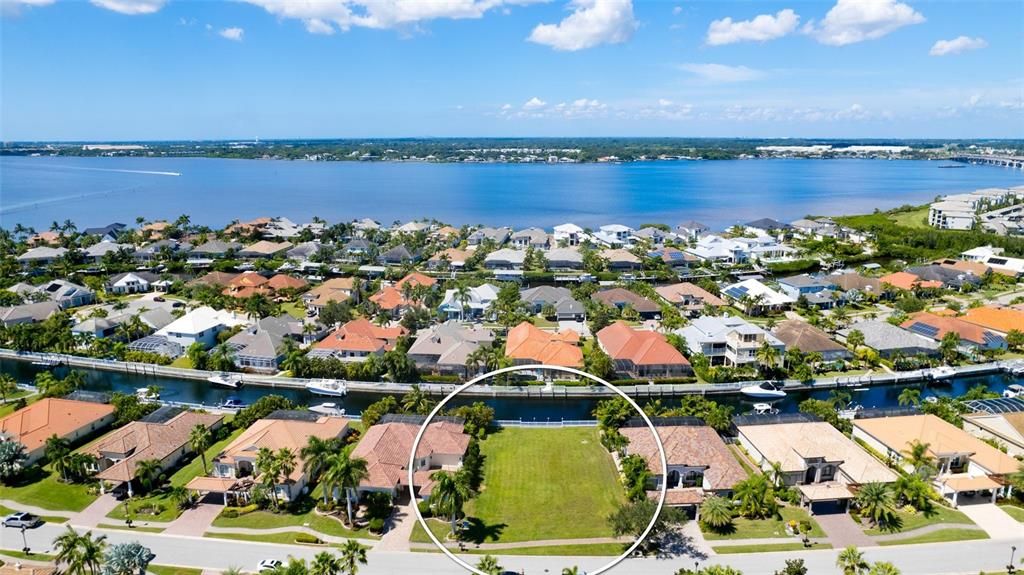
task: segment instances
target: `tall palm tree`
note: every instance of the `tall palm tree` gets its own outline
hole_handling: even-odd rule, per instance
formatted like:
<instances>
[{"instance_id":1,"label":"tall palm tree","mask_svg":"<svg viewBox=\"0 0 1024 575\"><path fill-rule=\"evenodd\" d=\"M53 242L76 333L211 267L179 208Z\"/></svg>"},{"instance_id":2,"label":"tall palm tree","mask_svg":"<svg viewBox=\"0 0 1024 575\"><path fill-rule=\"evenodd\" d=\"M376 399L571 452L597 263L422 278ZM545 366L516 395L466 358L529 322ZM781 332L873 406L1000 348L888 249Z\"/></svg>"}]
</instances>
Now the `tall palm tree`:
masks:
<instances>
[{"instance_id":1,"label":"tall palm tree","mask_svg":"<svg viewBox=\"0 0 1024 575\"><path fill-rule=\"evenodd\" d=\"M69 461L66 457L71 451L69 441L55 434L46 439L44 452L45 456L50 462L54 470L58 472L62 480L69 481L67 464Z\"/></svg>"},{"instance_id":2,"label":"tall palm tree","mask_svg":"<svg viewBox=\"0 0 1024 575\"><path fill-rule=\"evenodd\" d=\"M460 284L455 289L454 296L460 305L460 321L465 321L465 312L468 306L468 302L472 299L470 288L464 284Z\"/></svg>"},{"instance_id":3,"label":"tall palm tree","mask_svg":"<svg viewBox=\"0 0 1024 575\"><path fill-rule=\"evenodd\" d=\"M198 424L190 430L189 443L191 448L200 455L203 467L204 476L207 472L206 450L210 447L212 440L212 433L209 427L201 424Z\"/></svg>"},{"instance_id":4,"label":"tall palm tree","mask_svg":"<svg viewBox=\"0 0 1024 575\"><path fill-rule=\"evenodd\" d=\"M281 476L282 480L286 487L289 501L292 499L291 488L292 481L290 476L295 471L297 464L297 459L293 450L286 447L281 447L276 454L278 472Z\"/></svg>"},{"instance_id":5,"label":"tall palm tree","mask_svg":"<svg viewBox=\"0 0 1024 575\"><path fill-rule=\"evenodd\" d=\"M275 507L279 506L276 487L278 477L280 474L278 466L278 460L275 453L270 448L262 447L258 450L255 464L257 472L260 474L262 484L271 491Z\"/></svg>"},{"instance_id":6,"label":"tall palm tree","mask_svg":"<svg viewBox=\"0 0 1024 575\"><path fill-rule=\"evenodd\" d=\"M402 398L402 407L405 412L417 414L424 414L428 413L432 407L433 403L427 395L418 384L413 384L408 393Z\"/></svg>"},{"instance_id":7,"label":"tall palm tree","mask_svg":"<svg viewBox=\"0 0 1024 575\"><path fill-rule=\"evenodd\" d=\"M897 521L894 492L886 484L879 482L871 482L862 485L857 492L855 503L860 510L861 515L867 517L874 525L883 529L888 529L894 526Z\"/></svg>"},{"instance_id":8,"label":"tall palm tree","mask_svg":"<svg viewBox=\"0 0 1024 575\"><path fill-rule=\"evenodd\" d=\"M863 332L859 330L855 329L850 331L847 335L846 339L846 343L853 348L854 352L861 346L865 344L865 338Z\"/></svg>"},{"instance_id":9,"label":"tall palm tree","mask_svg":"<svg viewBox=\"0 0 1024 575\"><path fill-rule=\"evenodd\" d=\"M351 446L331 456L326 463L326 469L323 475L323 481L325 486L330 486L332 493L337 486L341 488L346 504L346 515L350 528L355 524L352 509L352 493L358 486L361 481L368 477L367 463L364 459L351 457Z\"/></svg>"},{"instance_id":10,"label":"tall palm tree","mask_svg":"<svg viewBox=\"0 0 1024 575\"><path fill-rule=\"evenodd\" d=\"M56 563L66 565L62 572L71 575L85 575L88 571L89 575L94 575L99 571L103 558L103 552L106 546L105 535L93 538L91 530L80 536L72 527L68 526L65 532L58 536L53 542L54 548L57 552L55 559Z\"/></svg>"},{"instance_id":11,"label":"tall palm tree","mask_svg":"<svg viewBox=\"0 0 1024 575\"><path fill-rule=\"evenodd\" d=\"M349 538L341 549L340 553L341 557L340 562L341 570L344 575L357 575L358 571L358 565L363 565L367 564L367 557L366 548L357 541L350 539Z\"/></svg>"},{"instance_id":12,"label":"tall palm tree","mask_svg":"<svg viewBox=\"0 0 1024 575\"><path fill-rule=\"evenodd\" d=\"M324 551L317 554L314 558L309 570L309 575L338 575L341 569L341 562L337 556L330 552Z\"/></svg>"},{"instance_id":13,"label":"tall palm tree","mask_svg":"<svg viewBox=\"0 0 1024 575\"><path fill-rule=\"evenodd\" d=\"M774 367L778 360L779 354L778 350L766 340L764 340L756 352L756 357L765 370Z\"/></svg>"},{"instance_id":14,"label":"tall palm tree","mask_svg":"<svg viewBox=\"0 0 1024 575\"><path fill-rule=\"evenodd\" d=\"M7 374L0 374L0 396L2 396L2 404L6 404L8 395L13 394L17 389L17 382L13 377Z\"/></svg>"},{"instance_id":15,"label":"tall palm tree","mask_svg":"<svg viewBox=\"0 0 1024 575\"><path fill-rule=\"evenodd\" d=\"M135 475L140 485L144 490L148 491L155 486L162 471L161 462L155 459L148 459L137 462L135 470Z\"/></svg>"},{"instance_id":16,"label":"tall palm tree","mask_svg":"<svg viewBox=\"0 0 1024 575\"><path fill-rule=\"evenodd\" d=\"M324 439L314 436L309 436L307 445L300 449L300 456L303 460L303 470L310 480L316 482L321 482L322 477L331 456L338 451L340 447L339 442L333 439ZM327 485L322 485L325 506L328 502L329 492Z\"/></svg>"},{"instance_id":17,"label":"tall palm tree","mask_svg":"<svg viewBox=\"0 0 1024 575\"><path fill-rule=\"evenodd\" d=\"M451 532L454 537L457 532L456 522L464 504L473 496L472 482L467 469L461 469L453 473L446 471L435 471L430 477L434 484L430 499L437 512L448 514L451 518Z\"/></svg>"},{"instance_id":18,"label":"tall palm tree","mask_svg":"<svg viewBox=\"0 0 1024 575\"><path fill-rule=\"evenodd\" d=\"M842 571L843 575L864 575L870 567L868 562L864 558L863 553L853 546L849 546L839 553L836 562L836 566Z\"/></svg>"}]
</instances>

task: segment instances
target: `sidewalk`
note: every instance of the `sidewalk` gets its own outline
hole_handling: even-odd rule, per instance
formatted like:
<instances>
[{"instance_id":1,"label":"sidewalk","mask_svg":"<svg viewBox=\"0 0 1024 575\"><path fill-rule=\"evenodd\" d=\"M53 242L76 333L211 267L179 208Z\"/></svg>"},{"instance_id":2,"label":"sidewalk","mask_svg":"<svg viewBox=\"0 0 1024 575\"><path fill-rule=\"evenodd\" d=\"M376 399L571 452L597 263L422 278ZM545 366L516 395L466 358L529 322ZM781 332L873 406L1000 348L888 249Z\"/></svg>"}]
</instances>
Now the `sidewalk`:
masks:
<instances>
[{"instance_id":1,"label":"sidewalk","mask_svg":"<svg viewBox=\"0 0 1024 575\"><path fill-rule=\"evenodd\" d=\"M12 500L0 499L0 505L17 511L21 511L31 513L35 515L58 517L64 517L68 518L73 517L77 513L60 510L52 510L30 505L23 504Z\"/></svg>"}]
</instances>

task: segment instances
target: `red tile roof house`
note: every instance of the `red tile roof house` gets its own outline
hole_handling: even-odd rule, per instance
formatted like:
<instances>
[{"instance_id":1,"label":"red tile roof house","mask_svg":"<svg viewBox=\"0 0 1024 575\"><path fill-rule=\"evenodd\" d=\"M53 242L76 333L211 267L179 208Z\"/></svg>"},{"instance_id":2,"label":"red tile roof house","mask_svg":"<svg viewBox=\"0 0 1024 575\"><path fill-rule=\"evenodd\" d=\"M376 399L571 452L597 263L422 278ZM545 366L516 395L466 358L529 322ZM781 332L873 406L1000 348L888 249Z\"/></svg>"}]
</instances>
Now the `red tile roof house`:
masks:
<instances>
[{"instance_id":1,"label":"red tile roof house","mask_svg":"<svg viewBox=\"0 0 1024 575\"><path fill-rule=\"evenodd\" d=\"M74 442L108 426L114 421L114 407L106 404L70 400L59 398L45 398L0 419L0 439L24 444L28 458L26 464L32 464L45 456L45 444L47 439L54 435Z\"/></svg>"},{"instance_id":2,"label":"red tile roof house","mask_svg":"<svg viewBox=\"0 0 1024 575\"><path fill-rule=\"evenodd\" d=\"M660 334L652 331L633 330L621 319L604 328L597 333L597 338L600 348L611 357L614 362L616 371L632 378L669 378L687 375L693 371L688 360Z\"/></svg>"},{"instance_id":3,"label":"red tile roof house","mask_svg":"<svg viewBox=\"0 0 1024 575\"><path fill-rule=\"evenodd\" d=\"M174 467L185 456L193 452L189 440L192 429L199 425L215 430L223 423L223 415L183 411L162 422L134 421L108 434L82 452L95 458L96 479L101 480L101 493L106 491L106 482L116 487L125 483L129 497L133 494L133 482L136 478L136 469L139 462L154 459L160 462L161 470L165 471Z\"/></svg>"},{"instance_id":4,"label":"red tile roof house","mask_svg":"<svg viewBox=\"0 0 1024 575\"><path fill-rule=\"evenodd\" d=\"M363 317L348 322L329 334L322 340L314 345L308 357L332 357L347 361L362 361L371 355L381 355L394 346L398 338L408 333L404 327L384 328L378 326Z\"/></svg>"},{"instance_id":5,"label":"red tile roof house","mask_svg":"<svg viewBox=\"0 0 1024 575\"><path fill-rule=\"evenodd\" d=\"M910 315L906 321L902 323L900 327L923 337L939 342L949 333L956 333L959 338L961 351L970 354L984 350L1006 350L1008 341L1001 335L983 327L955 317L945 317L922 311Z\"/></svg>"},{"instance_id":6,"label":"red tile roof house","mask_svg":"<svg viewBox=\"0 0 1024 575\"><path fill-rule=\"evenodd\" d=\"M910 291L921 289L941 289L943 286L943 282L934 280L930 281L924 281L918 276L908 272L900 271L880 277L879 280L883 285L888 285L894 288Z\"/></svg>"},{"instance_id":7,"label":"red tile roof house","mask_svg":"<svg viewBox=\"0 0 1024 575\"><path fill-rule=\"evenodd\" d=\"M372 492L382 492L390 494L396 500L404 500L408 489L408 464L414 441L421 424L389 420L389 416L385 416L380 423L369 428L351 454L352 458L361 458L367 461L368 477L361 482L357 492L361 495ZM461 467L463 457L468 447L470 438L463 430L463 424L453 419L435 420L428 426L417 448L414 475L414 488L421 499L428 499L434 484L429 475L438 470L456 470Z\"/></svg>"},{"instance_id":8,"label":"red tile roof house","mask_svg":"<svg viewBox=\"0 0 1024 575\"><path fill-rule=\"evenodd\" d=\"M539 364L578 368L583 368L583 350L578 346L579 336L571 329L561 333L555 333L544 331L527 322L523 322L509 331L506 338L505 355L516 365ZM543 370L536 373L537 378L552 377L558 379L576 379L572 374L547 370Z\"/></svg>"},{"instance_id":9,"label":"red tile roof house","mask_svg":"<svg viewBox=\"0 0 1024 575\"><path fill-rule=\"evenodd\" d=\"M422 307L423 303L406 297L406 285L417 287L422 286L427 289L434 289L438 280L414 271L392 285L382 287L378 292L369 298L371 302L390 314L392 318L396 319L402 316L405 312L413 307Z\"/></svg>"},{"instance_id":10,"label":"red tile roof house","mask_svg":"<svg viewBox=\"0 0 1024 575\"><path fill-rule=\"evenodd\" d=\"M716 431L698 420L686 425L661 425L655 420L656 429L664 447L668 464L667 479L666 505L686 507L692 507L695 511L706 495L730 496L735 485L747 478L747 474ZM629 441L626 450L626 455L637 454L644 458L652 475L651 493L656 496L663 480L659 451L649 428L645 425L624 427L619 430Z\"/></svg>"}]
</instances>

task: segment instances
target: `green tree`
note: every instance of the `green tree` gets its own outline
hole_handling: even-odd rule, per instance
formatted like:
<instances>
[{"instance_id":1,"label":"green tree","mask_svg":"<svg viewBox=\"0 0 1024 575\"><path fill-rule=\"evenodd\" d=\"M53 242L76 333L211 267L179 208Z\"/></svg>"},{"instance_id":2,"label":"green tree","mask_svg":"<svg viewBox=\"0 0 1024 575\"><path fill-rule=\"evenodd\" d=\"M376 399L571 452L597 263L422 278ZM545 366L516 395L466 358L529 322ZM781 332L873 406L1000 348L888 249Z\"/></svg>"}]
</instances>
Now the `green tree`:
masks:
<instances>
[{"instance_id":1,"label":"green tree","mask_svg":"<svg viewBox=\"0 0 1024 575\"><path fill-rule=\"evenodd\" d=\"M341 560L340 562L343 575L357 575L358 571L358 566L367 564L367 557L366 548L357 541L348 539L340 551Z\"/></svg>"},{"instance_id":2,"label":"green tree","mask_svg":"<svg viewBox=\"0 0 1024 575\"><path fill-rule=\"evenodd\" d=\"M300 455L303 460L303 470L312 482L320 482L332 455L341 449L340 442L335 439L325 439L315 436L310 436L306 444L300 451ZM324 505L328 504L329 491L328 486L323 486Z\"/></svg>"},{"instance_id":3,"label":"green tree","mask_svg":"<svg viewBox=\"0 0 1024 575\"><path fill-rule=\"evenodd\" d=\"M808 575L808 570L803 559L789 559L785 561L785 567L781 570L776 571L774 575Z\"/></svg>"},{"instance_id":4,"label":"green tree","mask_svg":"<svg viewBox=\"0 0 1024 575\"><path fill-rule=\"evenodd\" d=\"M153 555L150 550L137 542L116 544L109 547L104 557L103 575L144 575Z\"/></svg>"},{"instance_id":5,"label":"green tree","mask_svg":"<svg viewBox=\"0 0 1024 575\"><path fill-rule=\"evenodd\" d=\"M836 562L836 566L842 571L843 575L864 575L870 567L869 563L864 558L863 553L853 546L849 546L839 553Z\"/></svg>"},{"instance_id":6,"label":"green tree","mask_svg":"<svg viewBox=\"0 0 1024 575\"><path fill-rule=\"evenodd\" d=\"M17 382L13 377L7 374L0 374L0 396L2 396L2 404L6 404L8 396L11 395L17 391Z\"/></svg>"},{"instance_id":7,"label":"green tree","mask_svg":"<svg viewBox=\"0 0 1024 575\"><path fill-rule=\"evenodd\" d=\"M338 557L332 553L327 551L323 551L315 555L309 570L309 575L339 575L342 565Z\"/></svg>"},{"instance_id":8,"label":"green tree","mask_svg":"<svg viewBox=\"0 0 1024 575\"><path fill-rule=\"evenodd\" d=\"M855 504L860 510L861 516L866 517L871 521L873 525L887 531L900 528L898 517L896 513L894 492L886 484L879 482L870 482L860 486L855 499Z\"/></svg>"},{"instance_id":9,"label":"green tree","mask_svg":"<svg viewBox=\"0 0 1024 575\"><path fill-rule=\"evenodd\" d=\"M430 498L431 503L436 513L451 516L451 532L453 536L457 535L457 527L456 523L464 505L474 494L472 487L472 480L465 469L461 469L455 473L441 470L431 474L431 480L435 482Z\"/></svg>"},{"instance_id":10,"label":"green tree","mask_svg":"<svg viewBox=\"0 0 1024 575\"><path fill-rule=\"evenodd\" d=\"M942 338L939 345L939 350L944 360L948 363L955 363L959 357L960 335L953 331L948 331Z\"/></svg>"},{"instance_id":11,"label":"green tree","mask_svg":"<svg viewBox=\"0 0 1024 575\"><path fill-rule=\"evenodd\" d=\"M923 478L929 478L935 475L938 471L935 458L930 453L930 444L914 439L902 453L902 455L907 464L911 466L915 474Z\"/></svg>"},{"instance_id":12,"label":"green tree","mask_svg":"<svg viewBox=\"0 0 1024 575\"><path fill-rule=\"evenodd\" d=\"M918 406L921 402L921 389L909 387L903 389L898 396L898 404L901 406Z\"/></svg>"},{"instance_id":13,"label":"green tree","mask_svg":"<svg viewBox=\"0 0 1024 575\"><path fill-rule=\"evenodd\" d=\"M402 408L404 412L423 415L430 413L434 406L434 402L417 384L413 384L402 400Z\"/></svg>"},{"instance_id":14,"label":"green tree","mask_svg":"<svg viewBox=\"0 0 1024 575\"><path fill-rule=\"evenodd\" d=\"M733 524L733 512L732 503L723 497L715 496L709 496L700 504L700 519L702 523L715 531L724 531Z\"/></svg>"},{"instance_id":15,"label":"green tree","mask_svg":"<svg viewBox=\"0 0 1024 575\"><path fill-rule=\"evenodd\" d=\"M759 519L773 517L778 511L778 506L774 489L771 483L764 475L756 474L734 485L734 496L738 503L737 510L743 517Z\"/></svg>"},{"instance_id":16,"label":"green tree","mask_svg":"<svg viewBox=\"0 0 1024 575\"><path fill-rule=\"evenodd\" d=\"M853 330L849 331L846 337L846 343L850 346L856 351L857 349L865 344L865 338L863 332L854 328Z\"/></svg>"},{"instance_id":17,"label":"green tree","mask_svg":"<svg viewBox=\"0 0 1024 575\"><path fill-rule=\"evenodd\" d=\"M504 570L502 566L499 563L496 557L489 555L485 555L476 563L476 569L488 575L501 575Z\"/></svg>"},{"instance_id":18,"label":"green tree","mask_svg":"<svg viewBox=\"0 0 1024 575\"><path fill-rule=\"evenodd\" d=\"M136 479L144 491L149 491L156 486L162 471L161 461L152 458L140 461L136 464L135 471Z\"/></svg>"},{"instance_id":19,"label":"green tree","mask_svg":"<svg viewBox=\"0 0 1024 575\"><path fill-rule=\"evenodd\" d=\"M56 552L55 562L59 565L64 565L60 572L70 575L96 575L99 571L102 564L104 551L106 544L106 536L101 536L94 538L90 530L80 535L69 525L64 532L53 540L53 545Z\"/></svg>"},{"instance_id":20,"label":"green tree","mask_svg":"<svg viewBox=\"0 0 1024 575\"><path fill-rule=\"evenodd\" d=\"M71 442L54 434L45 440L44 454L46 458L50 463L54 470L58 472L62 480L69 481L68 470L66 457L71 451Z\"/></svg>"},{"instance_id":21,"label":"green tree","mask_svg":"<svg viewBox=\"0 0 1024 575\"><path fill-rule=\"evenodd\" d=\"M291 448L285 447L281 447L275 455L276 461L276 468L281 477L281 480L286 487L289 501L292 499L291 487L292 483L291 475L295 470L297 463L297 458L295 453Z\"/></svg>"},{"instance_id":22,"label":"green tree","mask_svg":"<svg viewBox=\"0 0 1024 575\"><path fill-rule=\"evenodd\" d=\"M595 344L590 346L585 350L584 357L584 371L585 371L599 378L607 380L614 378L615 374L614 361L597 345L595 340Z\"/></svg>"},{"instance_id":23,"label":"green tree","mask_svg":"<svg viewBox=\"0 0 1024 575\"><path fill-rule=\"evenodd\" d=\"M322 479L325 487L330 486L332 493L337 487L341 490L346 502L346 516L350 527L354 527L354 520L352 506L353 494L359 483L368 476L367 461L361 458L355 458L351 456L352 446L334 454L326 461Z\"/></svg>"},{"instance_id":24,"label":"green tree","mask_svg":"<svg viewBox=\"0 0 1024 575\"><path fill-rule=\"evenodd\" d=\"M212 432L209 427L201 424L197 424L190 430L189 443L192 450L200 455L204 476L208 471L206 457L206 451L210 446L212 442Z\"/></svg>"},{"instance_id":25,"label":"green tree","mask_svg":"<svg viewBox=\"0 0 1024 575\"><path fill-rule=\"evenodd\" d=\"M24 464L27 459L27 453L24 445L18 442L12 441L0 441L0 482L4 483L8 483L20 475L24 468Z\"/></svg>"},{"instance_id":26,"label":"green tree","mask_svg":"<svg viewBox=\"0 0 1024 575\"><path fill-rule=\"evenodd\" d=\"M868 575L901 575L900 570L892 563L883 561L879 561L872 564L868 572Z\"/></svg>"}]
</instances>

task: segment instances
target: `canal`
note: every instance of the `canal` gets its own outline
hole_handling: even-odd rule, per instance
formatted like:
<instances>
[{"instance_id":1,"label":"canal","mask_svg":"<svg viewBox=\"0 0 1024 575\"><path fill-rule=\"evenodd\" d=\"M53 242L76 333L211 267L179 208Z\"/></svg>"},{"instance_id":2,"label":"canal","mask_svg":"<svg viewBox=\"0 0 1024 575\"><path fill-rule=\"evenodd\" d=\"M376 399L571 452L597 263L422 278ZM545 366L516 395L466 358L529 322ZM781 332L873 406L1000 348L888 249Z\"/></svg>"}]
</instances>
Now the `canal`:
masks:
<instances>
[{"instance_id":1,"label":"canal","mask_svg":"<svg viewBox=\"0 0 1024 575\"><path fill-rule=\"evenodd\" d=\"M235 397L248 404L267 394L280 394L301 405L315 405L328 401L338 403L348 414L357 415L368 405L380 398L377 394L351 392L344 398L326 398L313 395L304 390L247 386L237 390L217 388L204 381L178 379L76 368L86 376L86 389L93 391L132 393L137 389L155 385L160 387L161 398L165 400L216 406L230 397ZM579 398L566 399L504 398L455 398L453 405L483 401L495 408L497 419L533 421L547 421L592 419L591 412L599 399ZM922 396L957 396L980 384L993 391L1001 392L1012 382L1024 383L1023 379L1004 374L956 378L939 382L912 384L916 386L924 385ZM854 402L866 408L893 407L897 405L897 397L905 385L877 385L856 390L848 388ZM0 359L0 373L10 374L20 383L32 383L36 373L46 369L26 362ZM829 390L790 392L787 397L773 405L783 412L796 412L800 402L808 398L826 399L831 394ZM716 395L713 399L733 406L737 415L751 411L752 403L741 397ZM55 375L62 377L67 374L69 368L59 367L54 370ZM669 407L679 400L665 397L662 402Z\"/></svg>"}]
</instances>

